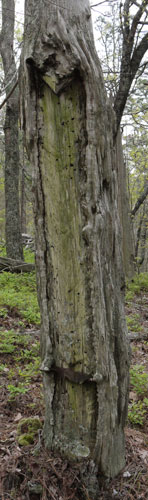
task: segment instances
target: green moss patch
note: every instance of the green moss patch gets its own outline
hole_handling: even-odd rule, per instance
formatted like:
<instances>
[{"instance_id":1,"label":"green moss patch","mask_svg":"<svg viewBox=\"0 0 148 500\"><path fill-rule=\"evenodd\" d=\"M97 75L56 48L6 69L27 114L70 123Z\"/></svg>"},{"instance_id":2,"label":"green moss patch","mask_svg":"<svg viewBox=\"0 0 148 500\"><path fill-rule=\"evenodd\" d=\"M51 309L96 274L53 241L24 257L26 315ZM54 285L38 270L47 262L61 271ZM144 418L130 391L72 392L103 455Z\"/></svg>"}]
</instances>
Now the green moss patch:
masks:
<instances>
[{"instance_id":1,"label":"green moss patch","mask_svg":"<svg viewBox=\"0 0 148 500\"><path fill-rule=\"evenodd\" d=\"M21 446L27 446L34 443L38 430L42 428L42 424L41 420L37 417L30 417L28 418L23 418L19 423L17 428L18 444Z\"/></svg>"}]
</instances>

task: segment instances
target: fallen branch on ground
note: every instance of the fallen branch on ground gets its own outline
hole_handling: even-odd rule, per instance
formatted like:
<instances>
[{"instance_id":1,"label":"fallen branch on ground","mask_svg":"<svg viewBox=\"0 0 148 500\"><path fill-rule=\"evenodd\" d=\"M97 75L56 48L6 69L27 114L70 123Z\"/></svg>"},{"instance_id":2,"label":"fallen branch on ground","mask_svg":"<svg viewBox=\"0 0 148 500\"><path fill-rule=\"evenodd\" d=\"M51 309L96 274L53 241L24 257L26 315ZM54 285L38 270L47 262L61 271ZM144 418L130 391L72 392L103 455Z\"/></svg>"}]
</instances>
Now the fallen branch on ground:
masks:
<instances>
[{"instance_id":1,"label":"fallen branch on ground","mask_svg":"<svg viewBox=\"0 0 148 500\"><path fill-rule=\"evenodd\" d=\"M26 272L31 272L35 270L35 265L30 263L25 263L24 261L16 260L10 258L0 257L0 272L5 272L3 271L15 273Z\"/></svg>"}]
</instances>

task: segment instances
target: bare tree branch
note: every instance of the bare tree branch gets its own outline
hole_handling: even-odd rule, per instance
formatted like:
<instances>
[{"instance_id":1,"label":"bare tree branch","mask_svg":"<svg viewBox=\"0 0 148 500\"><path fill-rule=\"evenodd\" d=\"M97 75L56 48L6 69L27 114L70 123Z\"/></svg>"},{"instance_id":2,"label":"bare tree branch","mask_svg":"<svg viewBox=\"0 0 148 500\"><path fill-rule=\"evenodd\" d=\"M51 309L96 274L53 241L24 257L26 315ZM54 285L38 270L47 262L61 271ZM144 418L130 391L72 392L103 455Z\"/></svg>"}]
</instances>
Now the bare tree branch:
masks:
<instances>
[{"instance_id":1,"label":"bare tree branch","mask_svg":"<svg viewBox=\"0 0 148 500\"><path fill-rule=\"evenodd\" d=\"M18 79L13 86L10 92L9 93L0 105L0 111L9 99L14 91L18 84Z\"/></svg>"},{"instance_id":2,"label":"bare tree branch","mask_svg":"<svg viewBox=\"0 0 148 500\"><path fill-rule=\"evenodd\" d=\"M122 56L120 75L120 79L119 88L116 95L115 100L114 107L117 119L117 130L118 130L122 117L131 86L137 72L142 59L145 53L148 48L148 36L147 32L137 46L135 44L135 36L138 24L148 4L148 0L143 0L141 5L138 4L139 9L138 10L134 17L130 29L129 20L129 12L130 0L125 0L123 11L123 18L124 20L122 24L122 14L120 9L120 15L123 35Z\"/></svg>"},{"instance_id":3,"label":"bare tree branch","mask_svg":"<svg viewBox=\"0 0 148 500\"><path fill-rule=\"evenodd\" d=\"M142 193L140 195L132 211L131 212L131 216L134 217L136 213L146 198L148 194L148 182L147 182Z\"/></svg>"}]
</instances>

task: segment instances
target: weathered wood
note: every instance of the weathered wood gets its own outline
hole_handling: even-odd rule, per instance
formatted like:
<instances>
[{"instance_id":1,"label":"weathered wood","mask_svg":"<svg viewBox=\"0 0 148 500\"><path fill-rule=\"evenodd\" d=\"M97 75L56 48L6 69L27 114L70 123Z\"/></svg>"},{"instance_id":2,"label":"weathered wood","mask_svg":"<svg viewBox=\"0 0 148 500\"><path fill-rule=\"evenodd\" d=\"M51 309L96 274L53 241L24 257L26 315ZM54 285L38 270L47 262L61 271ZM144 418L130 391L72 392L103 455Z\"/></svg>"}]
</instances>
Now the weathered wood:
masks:
<instances>
[{"instance_id":1,"label":"weathered wood","mask_svg":"<svg viewBox=\"0 0 148 500\"><path fill-rule=\"evenodd\" d=\"M125 464L124 428L127 412L128 386L128 348L126 340L126 331L123 290L124 278L122 266L120 226L117 205L117 176L114 149L114 115L106 96L100 64L94 47L89 0L60 0L53 2L49 0L27 0L24 41L21 68L21 104L22 122L25 130L27 149L33 168L33 185L36 240L36 255L38 290L41 313L42 361L44 381L46 409L44 435L46 446L76 460L91 464L90 481L96 469L110 477L116 475ZM81 379L91 373L91 380L81 384L74 383L75 371ZM73 375L69 380L67 374ZM95 498L94 491L90 497ZM53 366L57 367L54 374Z\"/></svg>"},{"instance_id":2,"label":"weathered wood","mask_svg":"<svg viewBox=\"0 0 148 500\"><path fill-rule=\"evenodd\" d=\"M35 270L35 265L30 263L25 263L24 261L16 260L8 258L0 257L0 272L5 272L3 271L15 273L26 272L31 272Z\"/></svg>"}]
</instances>

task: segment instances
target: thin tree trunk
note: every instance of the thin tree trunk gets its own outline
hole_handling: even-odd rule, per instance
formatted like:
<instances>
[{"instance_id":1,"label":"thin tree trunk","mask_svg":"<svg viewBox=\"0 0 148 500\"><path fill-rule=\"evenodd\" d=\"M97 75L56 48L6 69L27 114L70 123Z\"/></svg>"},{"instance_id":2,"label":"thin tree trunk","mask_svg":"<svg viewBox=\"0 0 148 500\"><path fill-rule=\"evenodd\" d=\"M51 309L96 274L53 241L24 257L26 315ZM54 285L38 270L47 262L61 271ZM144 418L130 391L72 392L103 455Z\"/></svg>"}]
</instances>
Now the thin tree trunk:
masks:
<instances>
[{"instance_id":1,"label":"thin tree trunk","mask_svg":"<svg viewBox=\"0 0 148 500\"><path fill-rule=\"evenodd\" d=\"M4 129L5 139L5 222L6 246L7 256L13 258L23 259L23 250L21 236L21 230L19 206L19 148L18 125L18 88L17 86L6 102L6 109ZM6 91L6 96L10 93L11 87L14 83L16 76L16 68L13 49L14 35L14 10L15 12L14 0L2 0L2 28L0 38L1 49L0 47L5 77Z\"/></svg>"},{"instance_id":2,"label":"thin tree trunk","mask_svg":"<svg viewBox=\"0 0 148 500\"><path fill-rule=\"evenodd\" d=\"M143 212L141 217L140 218L139 224L138 227L136 240L135 251L135 258L137 259L139 247L140 242L140 238L142 226L145 212L145 204L143 207Z\"/></svg>"},{"instance_id":3,"label":"thin tree trunk","mask_svg":"<svg viewBox=\"0 0 148 500\"><path fill-rule=\"evenodd\" d=\"M140 267L144 263L146 250L146 242L147 230L148 224L147 209L147 205L145 202L144 215L141 230L140 237L138 257L138 264Z\"/></svg>"},{"instance_id":4,"label":"thin tree trunk","mask_svg":"<svg viewBox=\"0 0 148 500\"><path fill-rule=\"evenodd\" d=\"M26 214L26 201L25 176L25 166L24 149L24 141L23 139L22 156L22 161L21 178L21 233L27 233L27 229Z\"/></svg>"},{"instance_id":5,"label":"thin tree trunk","mask_svg":"<svg viewBox=\"0 0 148 500\"><path fill-rule=\"evenodd\" d=\"M24 46L21 65L22 120L26 135L27 150L33 165L33 178L34 204L36 235L36 254L38 289L42 320L42 352L46 409L44 433L46 446L59 451L76 460L83 460L84 470L91 464L92 468L87 475L91 492L94 499L97 487L93 480L97 468L109 477L118 473L125 464L124 435L124 428L127 412L128 388L128 353L122 288L124 284L121 257L121 243L117 205L116 175L113 145L114 115L107 102L100 65L94 47L89 4L89 0L60 0L53 2L45 0L27 0L25 12L25 25Z\"/></svg>"}]
</instances>

